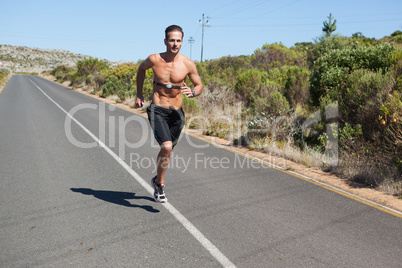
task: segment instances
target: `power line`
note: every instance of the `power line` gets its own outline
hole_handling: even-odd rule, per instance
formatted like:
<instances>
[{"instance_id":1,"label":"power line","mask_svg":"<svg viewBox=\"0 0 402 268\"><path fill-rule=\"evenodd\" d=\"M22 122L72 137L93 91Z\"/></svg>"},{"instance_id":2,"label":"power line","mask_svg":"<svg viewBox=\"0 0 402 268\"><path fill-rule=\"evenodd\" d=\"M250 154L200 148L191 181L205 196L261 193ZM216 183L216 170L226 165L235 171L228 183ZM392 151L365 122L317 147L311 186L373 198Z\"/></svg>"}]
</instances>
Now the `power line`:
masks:
<instances>
[{"instance_id":1,"label":"power line","mask_svg":"<svg viewBox=\"0 0 402 268\"><path fill-rule=\"evenodd\" d=\"M345 18L354 17L352 18L361 17L367 17L372 19L374 17L397 15L401 15L402 13L402 12L398 12L396 13L386 13L366 14L362 14L344 15L342 16L336 15L336 18ZM270 19L276 19L287 20L291 19L304 20L311 20L324 19L324 16L320 15L316 15L318 16L306 16L294 17L296 16L288 17L280 16L275 17L270 15ZM268 13L261 13L263 14L256 15L252 17L220 17L218 18L212 17L217 20L221 19L228 20L244 21L251 20L260 20L262 15L266 15ZM272 10L268 12L272 12L276 10Z\"/></svg>"},{"instance_id":2,"label":"power line","mask_svg":"<svg viewBox=\"0 0 402 268\"><path fill-rule=\"evenodd\" d=\"M237 18L236 19L237 22L232 23L232 25L237 25L245 22L246 21L261 18L262 16L266 16L267 14L272 13L278 10L291 5L301 0L296 0L279 7L275 9L271 9L261 14L253 16L252 18L245 18L241 19ZM257 1L252 3L247 7L239 11L241 12L247 9L249 9L258 6L263 3ZM234 12L236 13L232 13L229 15L232 15L239 12ZM265 3L267 3L266 1Z\"/></svg>"},{"instance_id":3,"label":"power line","mask_svg":"<svg viewBox=\"0 0 402 268\"><path fill-rule=\"evenodd\" d=\"M214 10L207 13L211 14L209 13L213 12L212 13L217 11L218 10L225 9L230 6L233 6L234 3L239 1L240 0L235 0L231 2L220 7L212 9Z\"/></svg>"},{"instance_id":4,"label":"power line","mask_svg":"<svg viewBox=\"0 0 402 268\"><path fill-rule=\"evenodd\" d=\"M236 22L234 22L229 25L219 25L216 27L229 27L227 28L236 27L255 27L259 28L263 27L267 27L267 25L256 25L258 26L250 25L244 25L245 20L246 21L256 19L260 17L264 14L272 13L278 10L283 8L294 4L301 0L295 0L293 1L289 0L291 1L286 4L274 9L269 10L259 15L252 18L245 19L239 20L241 19L236 19ZM223 14L217 16L220 17L235 14L251 8L259 7L263 4L267 3L272 0L257 0L250 3L245 6L238 7L238 8Z\"/></svg>"},{"instance_id":5,"label":"power line","mask_svg":"<svg viewBox=\"0 0 402 268\"><path fill-rule=\"evenodd\" d=\"M216 16L213 17L215 17L230 16L243 11L260 5L270 1L262 0L256 0L256 1L249 3L246 4L246 5L238 7L233 10L229 10L229 11L223 13Z\"/></svg>"},{"instance_id":6,"label":"power line","mask_svg":"<svg viewBox=\"0 0 402 268\"><path fill-rule=\"evenodd\" d=\"M235 28L246 28L250 27L254 28L267 27L296 27L319 25L319 23L315 22L313 23L307 23L279 24L253 24L255 25L250 24L242 25L238 25L234 26L233 24L221 25L215 25L214 28L222 28L226 27ZM400 20L402 19L398 18L393 19L391 18L392 19L387 19L371 20L373 19L368 20L352 21L341 21L337 23L340 25L347 24L368 23L380 22L395 21L402 21Z\"/></svg>"}]
</instances>

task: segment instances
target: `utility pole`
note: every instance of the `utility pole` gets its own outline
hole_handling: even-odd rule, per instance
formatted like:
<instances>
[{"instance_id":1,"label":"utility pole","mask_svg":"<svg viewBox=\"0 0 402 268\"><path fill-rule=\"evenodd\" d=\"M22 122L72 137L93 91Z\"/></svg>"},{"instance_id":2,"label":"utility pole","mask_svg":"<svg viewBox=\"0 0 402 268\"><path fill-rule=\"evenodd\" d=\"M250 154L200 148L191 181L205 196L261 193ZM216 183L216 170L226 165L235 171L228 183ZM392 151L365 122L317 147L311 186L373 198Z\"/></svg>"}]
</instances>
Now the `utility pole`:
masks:
<instances>
[{"instance_id":1,"label":"utility pole","mask_svg":"<svg viewBox=\"0 0 402 268\"><path fill-rule=\"evenodd\" d=\"M208 22L209 17L205 17L208 19L206 21L203 13L202 15L202 20L199 20L200 25L201 23L202 29L202 37L201 54L201 63L203 60L203 49L204 33L204 27L209 27L209 20Z\"/></svg>"},{"instance_id":2,"label":"utility pole","mask_svg":"<svg viewBox=\"0 0 402 268\"><path fill-rule=\"evenodd\" d=\"M190 44L190 59L192 59L192 44L196 41L192 38L194 37L189 37L188 41Z\"/></svg>"}]
</instances>

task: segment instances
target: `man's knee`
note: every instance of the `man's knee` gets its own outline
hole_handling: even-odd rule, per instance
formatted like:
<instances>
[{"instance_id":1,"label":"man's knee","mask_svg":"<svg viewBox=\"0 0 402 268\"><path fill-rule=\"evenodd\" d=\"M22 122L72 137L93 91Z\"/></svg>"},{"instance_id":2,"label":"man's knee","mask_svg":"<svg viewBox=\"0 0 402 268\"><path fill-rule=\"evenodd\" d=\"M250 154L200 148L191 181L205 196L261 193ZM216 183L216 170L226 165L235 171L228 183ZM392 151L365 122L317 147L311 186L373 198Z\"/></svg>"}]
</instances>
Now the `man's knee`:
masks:
<instances>
[{"instance_id":1,"label":"man's knee","mask_svg":"<svg viewBox=\"0 0 402 268\"><path fill-rule=\"evenodd\" d=\"M166 155L170 155L170 153L171 153L173 149L173 145L171 141L166 141L168 142L163 142L161 145L161 152Z\"/></svg>"}]
</instances>

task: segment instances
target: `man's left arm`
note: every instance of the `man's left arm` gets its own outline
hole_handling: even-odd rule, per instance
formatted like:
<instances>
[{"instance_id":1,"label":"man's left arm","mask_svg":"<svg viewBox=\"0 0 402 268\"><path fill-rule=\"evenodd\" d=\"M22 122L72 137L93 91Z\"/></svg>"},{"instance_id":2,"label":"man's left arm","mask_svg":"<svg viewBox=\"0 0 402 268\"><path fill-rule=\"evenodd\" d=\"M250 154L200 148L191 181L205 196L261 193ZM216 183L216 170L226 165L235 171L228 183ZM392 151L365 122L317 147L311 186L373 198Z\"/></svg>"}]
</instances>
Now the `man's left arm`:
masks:
<instances>
[{"instance_id":1,"label":"man's left arm","mask_svg":"<svg viewBox=\"0 0 402 268\"><path fill-rule=\"evenodd\" d=\"M188 65L189 71L188 76L194 87L192 90L188 88L186 84L185 85L185 89L183 92L183 94L187 95L187 97L193 97L197 96L201 94L203 90L203 86L202 82L195 65L194 62L191 61ZM195 96L194 94L195 92Z\"/></svg>"}]
</instances>

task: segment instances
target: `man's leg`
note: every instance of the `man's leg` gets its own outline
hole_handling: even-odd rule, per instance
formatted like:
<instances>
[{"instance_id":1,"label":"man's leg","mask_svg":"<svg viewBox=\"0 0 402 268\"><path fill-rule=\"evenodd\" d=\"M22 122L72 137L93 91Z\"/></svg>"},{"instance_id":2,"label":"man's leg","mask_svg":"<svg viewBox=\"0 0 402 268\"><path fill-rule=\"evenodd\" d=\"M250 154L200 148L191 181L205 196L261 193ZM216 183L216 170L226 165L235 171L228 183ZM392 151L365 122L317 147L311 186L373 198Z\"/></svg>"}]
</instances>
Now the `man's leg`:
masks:
<instances>
[{"instance_id":1,"label":"man's leg","mask_svg":"<svg viewBox=\"0 0 402 268\"><path fill-rule=\"evenodd\" d=\"M164 176L170 160L170 156L173 149L172 141L166 141L161 144L161 149L157 157L157 177L154 181L159 184L164 184Z\"/></svg>"}]
</instances>

